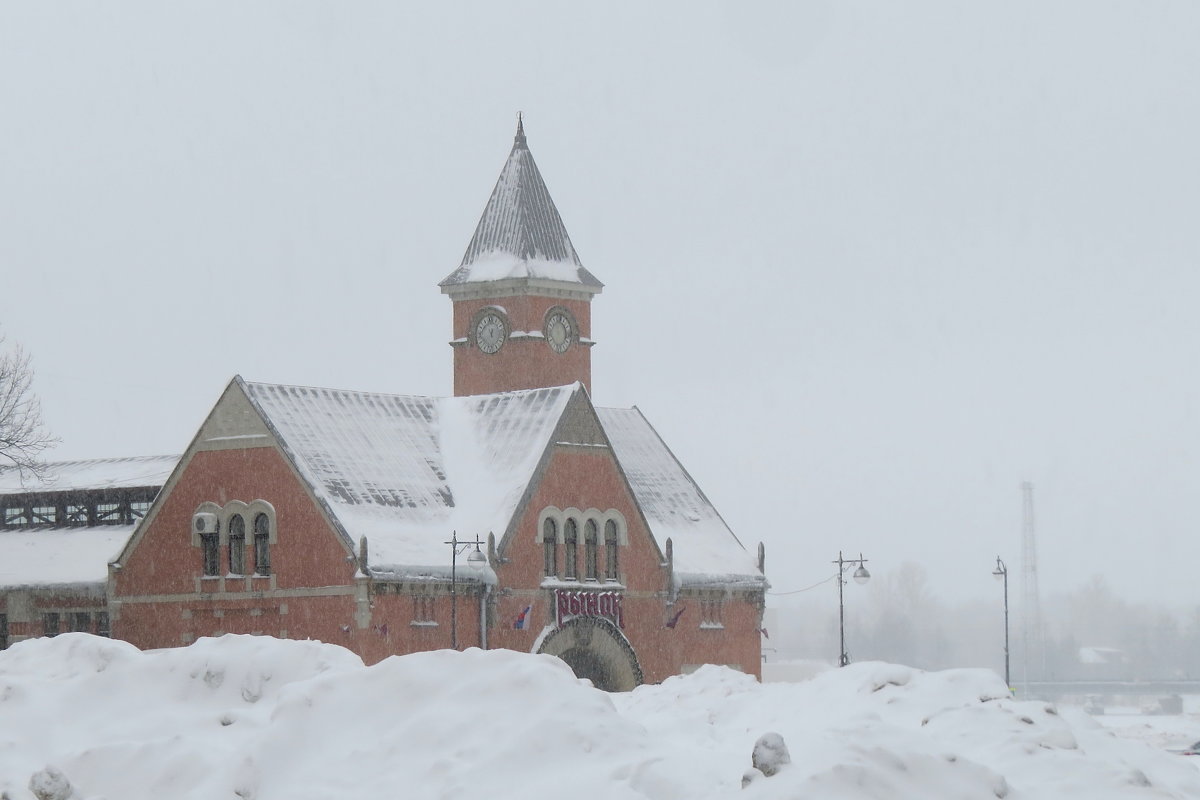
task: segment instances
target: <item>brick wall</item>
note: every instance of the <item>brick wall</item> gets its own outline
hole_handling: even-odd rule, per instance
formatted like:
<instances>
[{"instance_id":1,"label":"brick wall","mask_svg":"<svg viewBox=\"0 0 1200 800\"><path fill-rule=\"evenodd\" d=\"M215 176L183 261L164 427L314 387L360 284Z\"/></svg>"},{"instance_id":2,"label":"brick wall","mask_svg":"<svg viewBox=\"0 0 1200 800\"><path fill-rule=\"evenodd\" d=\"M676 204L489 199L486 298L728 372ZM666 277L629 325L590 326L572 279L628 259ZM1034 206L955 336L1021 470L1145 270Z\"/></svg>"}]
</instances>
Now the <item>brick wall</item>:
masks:
<instances>
[{"instance_id":1,"label":"brick wall","mask_svg":"<svg viewBox=\"0 0 1200 800\"><path fill-rule=\"evenodd\" d=\"M563 353L556 353L542 338L509 340L494 354L485 354L469 342L454 347L454 395L459 396L566 385L578 381L591 391L590 347L575 343ZM499 306L505 309L512 331L542 332L545 314L552 306L563 306L574 315L582 336L590 336L590 302L534 296L514 296L488 300L464 300L455 302L453 312L453 337L471 339L470 327L476 313L486 306Z\"/></svg>"}]
</instances>

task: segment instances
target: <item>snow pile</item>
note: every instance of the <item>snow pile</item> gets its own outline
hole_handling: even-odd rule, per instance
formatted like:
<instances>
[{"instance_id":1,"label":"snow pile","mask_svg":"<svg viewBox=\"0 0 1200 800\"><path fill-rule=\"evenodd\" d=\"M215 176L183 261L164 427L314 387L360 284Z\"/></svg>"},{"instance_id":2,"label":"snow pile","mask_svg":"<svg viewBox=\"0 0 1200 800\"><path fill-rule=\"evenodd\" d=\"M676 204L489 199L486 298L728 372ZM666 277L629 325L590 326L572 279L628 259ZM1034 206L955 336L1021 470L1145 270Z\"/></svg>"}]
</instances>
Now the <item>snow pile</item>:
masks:
<instances>
[{"instance_id":1,"label":"snow pile","mask_svg":"<svg viewBox=\"0 0 1200 800\"><path fill-rule=\"evenodd\" d=\"M201 640L187 648L141 652L129 645L80 633L19 643L0 656L0 797L27 800L47 791L87 800L230 797L262 800L343 797L548 797L576 791L598 798L920 798L1199 797L1200 773L1188 759L1118 738L1084 716L1040 703L1012 701L995 675L978 669L928 673L885 664L861 664L824 673L804 684L762 684L730 670L711 668L622 695L598 693L555 658L504 651L431 652L392 658L368 668L347 650L327 644L235 636ZM774 753L775 775L758 777L741 789L756 745L765 741Z\"/></svg>"}]
</instances>

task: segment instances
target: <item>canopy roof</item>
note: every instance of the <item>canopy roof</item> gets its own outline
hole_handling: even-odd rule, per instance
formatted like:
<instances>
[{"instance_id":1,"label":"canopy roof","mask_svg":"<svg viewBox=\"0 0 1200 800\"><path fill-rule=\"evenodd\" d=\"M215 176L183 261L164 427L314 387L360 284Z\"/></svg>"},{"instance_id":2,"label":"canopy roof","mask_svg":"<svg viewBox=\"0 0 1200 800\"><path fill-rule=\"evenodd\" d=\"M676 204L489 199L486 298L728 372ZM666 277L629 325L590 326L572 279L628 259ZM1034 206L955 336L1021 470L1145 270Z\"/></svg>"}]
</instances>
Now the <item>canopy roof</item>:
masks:
<instances>
[{"instance_id":1,"label":"canopy roof","mask_svg":"<svg viewBox=\"0 0 1200 800\"><path fill-rule=\"evenodd\" d=\"M76 491L118 488L162 487L179 459L179 455L137 457L48 462L44 478L40 480L22 476L15 467L0 467L0 495Z\"/></svg>"},{"instance_id":2,"label":"canopy roof","mask_svg":"<svg viewBox=\"0 0 1200 800\"><path fill-rule=\"evenodd\" d=\"M75 528L31 529L0 531L0 590L17 588L84 587L101 588L107 580L107 564L119 554L135 527L126 525Z\"/></svg>"}]
</instances>

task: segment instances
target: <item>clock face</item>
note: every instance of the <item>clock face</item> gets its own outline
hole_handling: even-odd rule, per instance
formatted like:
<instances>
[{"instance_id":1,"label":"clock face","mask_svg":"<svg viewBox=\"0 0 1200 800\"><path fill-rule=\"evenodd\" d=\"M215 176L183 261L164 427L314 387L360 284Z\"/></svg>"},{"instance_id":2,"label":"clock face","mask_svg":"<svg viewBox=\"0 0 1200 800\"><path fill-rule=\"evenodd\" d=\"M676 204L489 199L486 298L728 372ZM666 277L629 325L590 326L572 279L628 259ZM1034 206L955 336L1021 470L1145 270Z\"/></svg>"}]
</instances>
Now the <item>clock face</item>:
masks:
<instances>
[{"instance_id":1,"label":"clock face","mask_svg":"<svg viewBox=\"0 0 1200 800\"><path fill-rule=\"evenodd\" d=\"M572 324L570 319L564 312L553 312L546 321L546 339L550 346L555 352L562 353L566 351L570 345L573 337Z\"/></svg>"},{"instance_id":2,"label":"clock face","mask_svg":"<svg viewBox=\"0 0 1200 800\"><path fill-rule=\"evenodd\" d=\"M504 322L497 314L490 312L483 315L477 322L475 336L477 345L482 352L489 354L493 354L497 352L504 342L506 334Z\"/></svg>"}]
</instances>

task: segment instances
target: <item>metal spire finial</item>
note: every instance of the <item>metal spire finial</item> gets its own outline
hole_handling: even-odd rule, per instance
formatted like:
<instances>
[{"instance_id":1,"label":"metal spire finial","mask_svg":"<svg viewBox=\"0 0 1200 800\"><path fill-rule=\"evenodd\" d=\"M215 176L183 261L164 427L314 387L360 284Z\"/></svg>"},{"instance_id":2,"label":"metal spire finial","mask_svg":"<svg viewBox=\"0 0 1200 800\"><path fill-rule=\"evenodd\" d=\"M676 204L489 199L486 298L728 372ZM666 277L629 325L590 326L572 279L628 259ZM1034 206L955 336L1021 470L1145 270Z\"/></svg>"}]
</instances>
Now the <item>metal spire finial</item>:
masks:
<instances>
[{"instance_id":1,"label":"metal spire finial","mask_svg":"<svg viewBox=\"0 0 1200 800\"><path fill-rule=\"evenodd\" d=\"M523 112L519 111L517 115L518 121L517 131L514 139L515 145L526 146L526 139L523 127Z\"/></svg>"}]
</instances>

